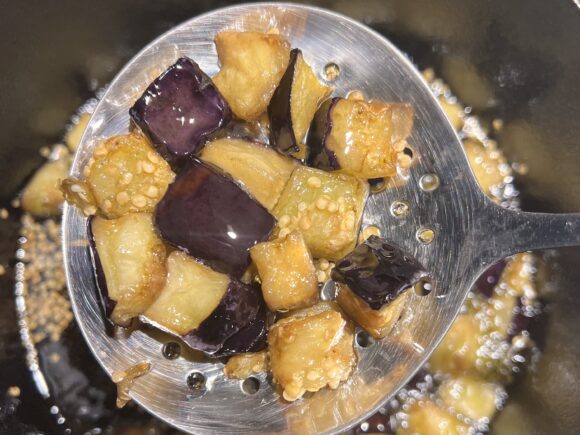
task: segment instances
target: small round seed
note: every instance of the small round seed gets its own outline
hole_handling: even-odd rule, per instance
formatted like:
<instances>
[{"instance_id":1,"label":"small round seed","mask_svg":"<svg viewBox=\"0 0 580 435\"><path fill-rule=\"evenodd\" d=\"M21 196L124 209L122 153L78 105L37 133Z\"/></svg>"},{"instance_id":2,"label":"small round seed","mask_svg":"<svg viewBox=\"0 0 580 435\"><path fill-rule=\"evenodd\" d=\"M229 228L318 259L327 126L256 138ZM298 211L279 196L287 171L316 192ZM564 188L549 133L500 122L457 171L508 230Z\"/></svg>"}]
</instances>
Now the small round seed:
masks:
<instances>
[{"instance_id":1,"label":"small round seed","mask_svg":"<svg viewBox=\"0 0 580 435\"><path fill-rule=\"evenodd\" d=\"M278 223L281 228L288 226L288 225L290 222L290 218L288 215L284 215L279 219Z\"/></svg>"},{"instance_id":2,"label":"small round seed","mask_svg":"<svg viewBox=\"0 0 580 435\"><path fill-rule=\"evenodd\" d=\"M311 220L308 216L304 216L300 221L300 228L304 230L308 230L311 226L312 225Z\"/></svg>"},{"instance_id":3,"label":"small round seed","mask_svg":"<svg viewBox=\"0 0 580 435\"><path fill-rule=\"evenodd\" d=\"M398 154L397 155L397 162L399 166L403 169L407 169L411 167L412 163L412 158L406 154L402 152Z\"/></svg>"},{"instance_id":4,"label":"small round seed","mask_svg":"<svg viewBox=\"0 0 580 435\"><path fill-rule=\"evenodd\" d=\"M126 185L130 184L133 178L133 174L130 172L125 172L122 177L120 181L121 184Z\"/></svg>"},{"instance_id":5,"label":"small round seed","mask_svg":"<svg viewBox=\"0 0 580 435\"><path fill-rule=\"evenodd\" d=\"M354 90L350 92L349 92L347 96L347 99L355 101L364 101L365 98L363 93L359 90Z\"/></svg>"},{"instance_id":6,"label":"small round seed","mask_svg":"<svg viewBox=\"0 0 580 435\"><path fill-rule=\"evenodd\" d=\"M369 226L364 228L360 236L359 241L361 243L368 239L370 236L374 235L378 237L382 236L381 235L381 232L379 228L375 226Z\"/></svg>"},{"instance_id":7,"label":"small round seed","mask_svg":"<svg viewBox=\"0 0 580 435\"><path fill-rule=\"evenodd\" d=\"M298 210L301 211L305 211L308 207L308 205L304 202L300 202L298 205Z\"/></svg>"},{"instance_id":8,"label":"small round seed","mask_svg":"<svg viewBox=\"0 0 580 435\"><path fill-rule=\"evenodd\" d=\"M144 161L142 164L143 171L148 174L151 174L155 172L155 166L149 162Z\"/></svg>"},{"instance_id":9,"label":"small round seed","mask_svg":"<svg viewBox=\"0 0 580 435\"><path fill-rule=\"evenodd\" d=\"M96 206L90 205L84 208L83 207L83 212L86 216L90 216L96 214L97 210Z\"/></svg>"},{"instance_id":10,"label":"small round seed","mask_svg":"<svg viewBox=\"0 0 580 435\"><path fill-rule=\"evenodd\" d=\"M407 146L408 145L406 141L404 140L400 140L393 144L392 149L398 153L403 151Z\"/></svg>"},{"instance_id":11,"label":"small round seed","mask_svg":"<svg viewBox=\"0 0 580 435\"><path fill-rule=\"evenodd\" d=\"M130 197L129 194L125 191L120 191L116 196L116 200L120 205L124 205L130 201Z\"/></svg>"},{"instance_id":12,"label":"small round seed","mask_svg":"<svg viewBox=\"0 0 580 435\"><path fill-rule=\"evenodd\" d=\"M159 189L156 187L152 185L149 185L145 190L145 195L151 198L155 198L157 197L159 193Z\"/></svg>"},{"instance_id":13,"label":"small round seed","mask_svg":"<svg viewBox=\"0 0 580 435\"><path fill-rule=\"evenodd\" d=\"M320 210L324 210L326 209L328 205L328 201L327 199L323 197L319 197L316 202L316 207Z\"/></svg>"},{"instance_id":14,"label":"small round seed","mask_svg":"<svg viewBox=\"0 0 580 435\"><path fill-rule=\"evenodd\" d=\"M279 233L279 238L283 238L290 234L290 228L289 230L286 226L285 228L282 228Z\"/></svg>"},{"instance_id":15,"label":"small round seed","mask_svg":"<svg viewBox=\"0 0 580 435\"><path fill-rule=\"evenodd\" d=\"M306 378L311 381L314 381L320 378L320 376L317 371L312 370L307 373Z\"/></svg>"},{"instance_id":16,"label":"small round seed","mask_svg":"<svg viewBox=\"0 0 580 435\"><path fill-rule=\"evenodd\" d=\"M320 179L320 178L313 176L308 178L307 183L310 187L318 188L321 187L322 183Z\"/></svg>"},{"instance_id":17,"label":"small round seed","mask_svg":"<svg viewBox=\"0 0 580 435\"><path fill-rule=\"evenodd\" d=\"M336 213L334 212L338 211L339 207L337 203L333 201L331 201L328 206L328 211L332 213Z\"/></svg>"},{"instance_id":18,"label":"small round seed","mask_svg":"<svg viewBox=\"0 0 580 435\"><path fill-rule=\"evenodd\" d=\"M155 164L159 163L160 160L158 155L154 152L153 151L149 151L147 155L147 157L151 162Z\"/></svg>"},{"instance_id":19,"label":"small round seed","mask_svg":"<svg viewBox=\"0 0 580 435\"><path fill-rule=\"evenodd\" d=\"M142 195L138 194L131 198L131 203L137 207L140 208L145 207L147 203L147 199Z\"/></svg>"},{"instance_id":20,"label":"small round seed","mask_svg":"<svg viewBox=\"0 0 580 435\"><path fill-rule=\"evenodd\" d=\"M107 154L107 150L105 146L101 145L100 146L96 148L93 154L96 157L101 157L106 155Z\"/></svg>"}]
</instances>

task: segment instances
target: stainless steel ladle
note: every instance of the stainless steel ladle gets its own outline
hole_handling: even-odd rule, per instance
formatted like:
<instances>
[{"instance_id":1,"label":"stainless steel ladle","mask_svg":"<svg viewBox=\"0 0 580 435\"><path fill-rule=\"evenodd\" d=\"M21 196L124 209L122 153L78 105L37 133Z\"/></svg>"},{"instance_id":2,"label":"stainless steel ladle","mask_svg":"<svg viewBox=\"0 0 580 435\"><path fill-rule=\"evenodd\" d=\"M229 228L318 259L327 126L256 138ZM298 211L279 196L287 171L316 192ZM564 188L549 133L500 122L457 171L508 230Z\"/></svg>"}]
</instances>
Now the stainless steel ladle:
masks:
<instances>
[{"instance_id":1,"label":"stainless steel ladle","mask_svg":"<svg viewBox=\"0 0 580 435\"><path fill-rule=\"evenodd\" d=\"M556 215L520 212L501 208L483 194L474 178L459 140L439 105L421 76L405 56L387 40L367 27L339 14L304 5L264 3L229 7L202 15L174 28L147 46L127 64L111 84L97 107L84 135L72 167L72 176L79 176L100 139L128 131L130 106L153 79L180 56L190 56L211 76L218 71L218 61L213 41L216 32L226 29L265 31L276 27L294 46L302 49L308 62L322 78L326 64L334 63L340 67L340 76L333 82L338 96L356 88L372 98L412 103L416 110L414 129L410 141L417 158L406 183L371 196L364 215L364 224L380 226L384 236L415 254L433 275L434 290L428 297L412 297L403 325L390 336L372 346L358 349L360 357L357 369L350 381L335 390L325 390L293 403L283 402L265 375L256 376L260 388L253 394L245 393L240 382L223 378L221 363L205 360L183 350L177 359L167 359L162 350L165 342L175 340L165 336L155 337L142 329L110 338L99 309L86 242L86 219L74 208L66 207L64 218L64 249L69 289L77 321L96 358L109 374L143 360L152 361L152 372L135 382L131 396L151 413L184 431L194 433L338 432L346 430L373 413L404 385L423 364L445 334L457 314L468 291L481 272L494 262L511 254L529 250L580 245L580 214ZM389 211L397 200L409 205L405 216L395 216ZM424 243L416 236L423 227L434 231L432 243Z\"/></svg>"}]
</instances>

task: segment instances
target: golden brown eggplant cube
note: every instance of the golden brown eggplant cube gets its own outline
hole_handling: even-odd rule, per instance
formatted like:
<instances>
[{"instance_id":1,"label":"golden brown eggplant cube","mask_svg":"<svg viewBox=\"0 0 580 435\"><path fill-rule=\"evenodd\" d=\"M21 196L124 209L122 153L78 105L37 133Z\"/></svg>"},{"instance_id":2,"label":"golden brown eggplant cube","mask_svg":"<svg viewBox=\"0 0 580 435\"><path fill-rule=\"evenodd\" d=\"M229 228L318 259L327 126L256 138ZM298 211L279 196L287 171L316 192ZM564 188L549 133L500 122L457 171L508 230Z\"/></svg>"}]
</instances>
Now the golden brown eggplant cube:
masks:
<instances>
[{"instance_id":1,"label":"golden brown eggplant cube","mask_svg":"<svg viewBox=\"0 0 580 435\"><path fill-rule=\"evenodd\" d=\"M272 241L260 243L251 248L250 252L252 259L256 266L262 283L262 292L268 308L273 311L280 310L284 311L293 309L306 307L315 303L318 298L318 286L314 264L303 237L299 231L295 231L286 236Z\"/></svg>"}]
</instances>

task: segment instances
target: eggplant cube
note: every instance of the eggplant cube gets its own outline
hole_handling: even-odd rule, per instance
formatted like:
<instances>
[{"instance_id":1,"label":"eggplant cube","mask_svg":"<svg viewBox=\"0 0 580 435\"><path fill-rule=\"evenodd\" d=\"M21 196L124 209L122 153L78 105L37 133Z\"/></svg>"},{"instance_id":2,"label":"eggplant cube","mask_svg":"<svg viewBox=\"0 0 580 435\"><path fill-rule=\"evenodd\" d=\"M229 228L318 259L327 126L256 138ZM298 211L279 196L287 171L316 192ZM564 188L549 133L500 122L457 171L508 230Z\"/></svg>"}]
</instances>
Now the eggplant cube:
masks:
<instances>
[{"instance_id":1,"label":"eggplant cube","mask_svg":"<svg viewBox=\"0 0 580 435\"><path fill-rule=\"evenodd\" d=\"M353 345L353 328L336 309L334 305L327 303L321 303L310 308L296 312L290 316L279 321L271 328L268 341L272 374L275 382L282 388L284 400L293 401L301 397L306 391L315 392L327 386L333 389L337 388L341 382L347 379L352 371L356 361Z\"/></svg>"},{"instance_id":2,"label":"eggplant cube","mask_svg":"<svg viewBox=\"0 0 580 435\"><path fill-rule=\"evenodd\" d=\"M158 205L156 213L156 225L162 237L171 244L181 248L193 256L204 260L218 271L240 278L250 264L249 249L255 244L266 240L272 231L276 222L273 216L230 178L217 169L194 159L178 176Z\"/></svg>"},{"instance_id":3,"label":"eggplant cube","mask_svg":"<svg viewBox=\"0 0 580 435\"><path fill-rule=\"evenodd\" d=\"M229 278L227 275L215 271L179 251L174 251L167 260L168 275L165 285L157 299L144 314L145 318L180 336L190 347L213 355L222 348L225 342L256 319L263 306L259 291Z\"/></svg>"},{"instance_id":4,"label":"eggplant cube","mask_svg":"<svg viewBox=\"0 0 580 435\"><path fill-rule=\"evenodd\" d=\"M377 100L367 102L353 99L335 98L322 105L318 111L309 132L307 143L310 148L309 162L311 166L326 169L342 169L361 178L369 179L395 176L398 153L404 149L405 141L412 131L414 109L410 104L387 103Z\"/></svg>"},{"instance_id":5,"label":"eggplant cube","mask_svg":"<svg viewBox=\"0 0 580 435\"><path fill-rule=\"evenodd\" d=\"M288 65L290 54L290 45L281 35L252 32L243 32L223 31L216 35L215 42L221 67L220 71L213 79L216 86L228 102L234 114L239 118L250 121L257 120L266 109L274 92Z\"/></svg>"},{"instance_id":6,"label":"eggplant cube","mask_svg":"<svg viewBox=\"0 0 580 435\"><path fill-rule=\"evenodd\" d=\"M142 134L130 133L109 138L97 147L84 170L84 175L101 214L109 218L117 218L129 213L144 212L149 213L153 212L156 205L164 194L175 176L169 165L153 148Z\"/></svg>"},{"instance_id":7,"label":"eggplant cube","mask_svg":"<svg viewBox=\"0 0 580 435\"><path fill-rule=\"evenodd\" d=\"M316 258L325 258L332 261L340 259L354 248L366 199L368 195L368 183L346 174L334 172L330 173L320 170L301 166L294 171L272 213L279 219L278 234L283 235L299 228L311 253Z\"/></svg>"},{"instance_id":8,"label":"eggplant cube","mask_svg":"<svg viewBox=\"0 0 580 435\"><path fill-rule=\"evenodd\" d=\"M201 160L213 164L229 174L235 179L243 184L256 200L270 211L275 206L282 192L296 165L296 161L281 155L274 150L262 144L238 139L221 139L206 144L200 156Z\"/></svg>"},{"instance_id":9,"label":"eggplant cube","mask_svg":"<svg viewBox=\"0 0 580 435\"><path fill-rule=\"evenodd\" d=\"M428 276L427 272L417 260L397 246L389 243L379 237L372 235L344 258L337 263L332 271L331 276L334 281L346 284L351 291L366 302L372 309L379 310L396 299L406 290L412 287L422 279Z\"/></svg>"},{"instance_id":10,"label":"eggplant cube","mask_svg":"<svg viewBox=\"0 0 580 435\"><path fill-rule=\"evenodd\" d=\"M257 268L262 284L262 292L266 303L269 309L274 311L279 310L283 311L306 307L315 303L318 298L318 286L314 264L300 231L295 231L285 237L280 239L255 245L250 251L251 257Z\"/></svg>"},{"instance_id":11,"label":"eggplant cube","mask_svg":"<svg viewBox=\"0 0 580 435\"><path fill-rule=\"evenodd\" d=\"M268 108L271 132L270 142L282 152L292 154L300 152L300 145L304 139L311 122L321 102L331 94L332 88L321 84L310 67L304 60L302 53L298 48L291 51L289 65L273 95Z\"/></svg>"},{"instance_id":12,"label":"eggplant cube","mask_svg":"<svg viewBox=\"0 0 580 435\"><path fill-rule=\"evenodd\" d=\"M388 335L400 317L405 307L409 293L408 289L390 303L377 310L373 309L361 298L355 294L344 284L337 283L337 302L347 315L375 338L380 339Z\"/></svg>"},{"instance_id":13,"label":"eggplant cube","mask_svg":"<svg viewBox=\"0 0 580 435\"><path fill-rule=\"evenodd\" d=\"M133 318L141 314L152 304L163 287L166 275L165 261L166 255L165 245L156 233L151 215L144 213L134 213L112 220L96 217L90 220L89 229L90 250L93 260L98 288L106 313L115 324L122 326L128 326Z\"/></svg>"},{"instance_id":14,"label":"eggplant cube","mask_svg":"<svg viewBox=\"0 0 580 435\"><path fill-rule=\"evenodd\" d=\"M131 118L135 123L152 141L162 154L169 156L185 156L193 153L204 141L207 136L226 124L231 119L231 113L228 105L211 80L193 60L184 57L179 59L155 80L151 84L130 110Z\"/></svg>"}]
</instances>

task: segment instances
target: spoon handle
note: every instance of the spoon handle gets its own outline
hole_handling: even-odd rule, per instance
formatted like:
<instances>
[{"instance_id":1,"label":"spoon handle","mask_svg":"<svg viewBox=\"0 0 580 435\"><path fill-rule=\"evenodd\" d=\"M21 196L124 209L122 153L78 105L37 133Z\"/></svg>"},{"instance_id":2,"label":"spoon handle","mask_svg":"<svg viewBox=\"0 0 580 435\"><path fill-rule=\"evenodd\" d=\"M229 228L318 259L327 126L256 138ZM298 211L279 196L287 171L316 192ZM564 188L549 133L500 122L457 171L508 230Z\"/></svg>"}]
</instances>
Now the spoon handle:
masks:
<instances>
[{"instance_id":1,"label":"spoon handle","mask_svg":"<svg viewBox=\"0 0 580 435\"><path fill-rule=\"evenodd\" d=\"M580 213L558 214L525 212L505 209L495 205L488 209L490 213L489 220L489 239L483 242L487 245L487 251L491 258L498 259L520 252L563 247L580 246Z\"/></svg>"}]
</instances>

